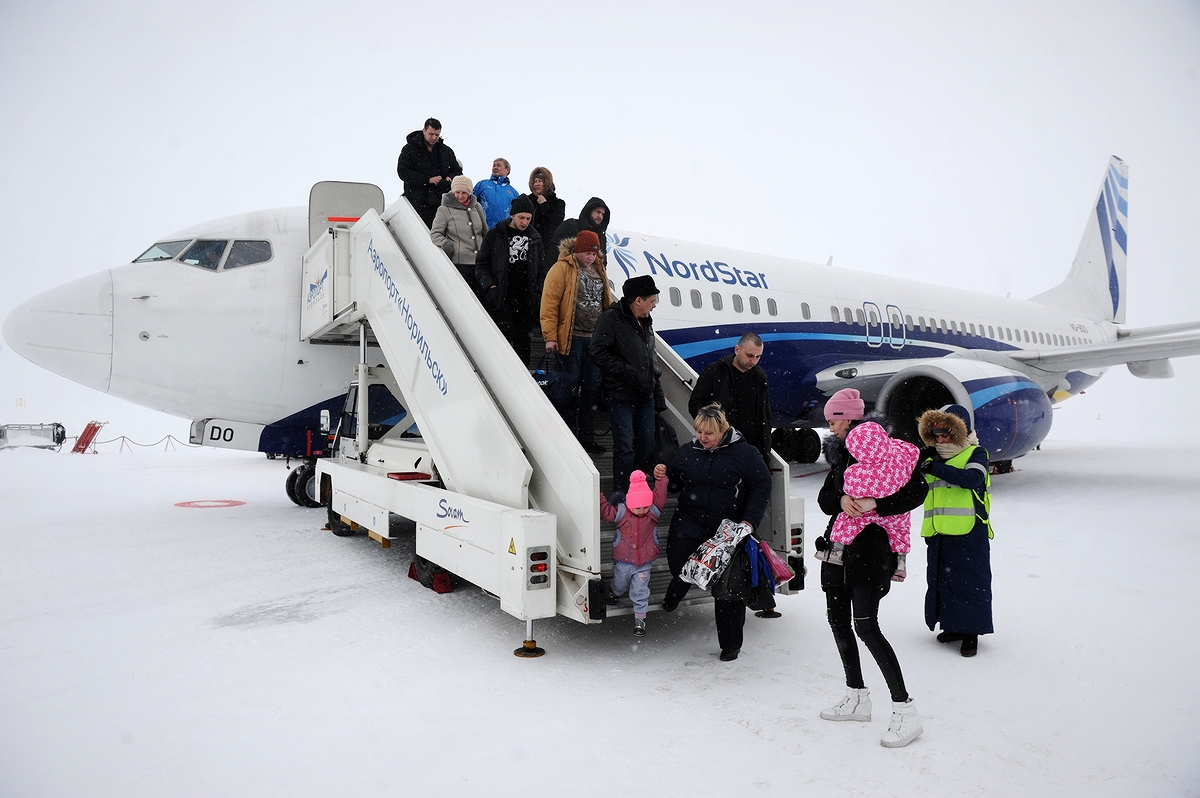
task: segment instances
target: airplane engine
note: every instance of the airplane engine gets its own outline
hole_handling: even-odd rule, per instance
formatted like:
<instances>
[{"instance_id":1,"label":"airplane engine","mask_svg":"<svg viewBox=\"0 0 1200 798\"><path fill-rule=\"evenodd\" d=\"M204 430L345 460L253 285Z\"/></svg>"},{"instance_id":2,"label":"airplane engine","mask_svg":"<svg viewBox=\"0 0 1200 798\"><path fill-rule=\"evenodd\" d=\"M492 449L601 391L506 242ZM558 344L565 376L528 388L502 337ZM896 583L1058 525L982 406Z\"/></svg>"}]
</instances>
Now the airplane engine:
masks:
<instances>
[{"instance_id":1,"label":"airplane engine","mask_svg":"<svg viewBox=\"0 0 1200 798\"><path fill-rule=\"evenodd\" d=\"M987 449L992 460L1011 460L1035 448L1048 434L1052 421L1052 406L1047 394L1024 374L989 362L948 357L933 363L917 364L899 371L888 380L878 395L875 408L885 413L893 425L897 437L922 445L917 432L917 419L925 410L953 403L960 404L972 412L975 429L981 444Z\"/></svg>"}]
</instances>

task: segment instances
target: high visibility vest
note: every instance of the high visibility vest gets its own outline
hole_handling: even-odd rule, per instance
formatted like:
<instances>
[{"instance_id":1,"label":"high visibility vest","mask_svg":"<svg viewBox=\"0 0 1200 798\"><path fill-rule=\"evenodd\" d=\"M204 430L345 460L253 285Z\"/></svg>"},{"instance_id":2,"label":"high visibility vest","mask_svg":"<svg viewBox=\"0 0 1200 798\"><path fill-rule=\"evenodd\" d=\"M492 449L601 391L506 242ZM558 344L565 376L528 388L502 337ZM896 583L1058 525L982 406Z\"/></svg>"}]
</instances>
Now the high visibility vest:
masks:
<instances>
[{"instance_id":1,"label":"high visibility vest","mask_svg":"<svg viewBox=\"0 0 1200 798\"><path fill-rule=\"evenodd\" d=\"M989 539L993 537L990 521L990 475L985 470L985 483L980 492L968 490L947 482L931 474L925 474L929 487L924 506L924 516L921 532L922 537L930 537L936 534L959 536L968 534L975 526L977 521L982 521L987 528ZM961 469L965 468L976 446L969 446L944 464ZM976 497L983 506L983 514L979 515L976 510Z\"/></svg>"}]
</instances>

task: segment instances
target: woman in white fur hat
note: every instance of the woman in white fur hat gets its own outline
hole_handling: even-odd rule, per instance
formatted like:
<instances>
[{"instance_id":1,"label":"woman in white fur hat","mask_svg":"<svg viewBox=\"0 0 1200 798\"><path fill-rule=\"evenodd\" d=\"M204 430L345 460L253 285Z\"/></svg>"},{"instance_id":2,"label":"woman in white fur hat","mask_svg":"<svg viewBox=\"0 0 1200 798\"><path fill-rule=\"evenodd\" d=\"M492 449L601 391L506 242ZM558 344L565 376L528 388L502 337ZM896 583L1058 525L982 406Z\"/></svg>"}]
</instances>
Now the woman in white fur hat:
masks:
<instances>
[{"instance_id":1,"label":"woman in white fur hat","mask_svg":"<svg viewBox=\"0 0 1200 798\"><path fill-rule=\"evenodd\" d=\"M460 174L451 180L451 191L443 195L431 226L431 237L434 244L442 248L469 285L476 291L475 268L477 255L487 229L484 213L481 205L472 193L471 179Z\"/></svg>"}]
</instances>

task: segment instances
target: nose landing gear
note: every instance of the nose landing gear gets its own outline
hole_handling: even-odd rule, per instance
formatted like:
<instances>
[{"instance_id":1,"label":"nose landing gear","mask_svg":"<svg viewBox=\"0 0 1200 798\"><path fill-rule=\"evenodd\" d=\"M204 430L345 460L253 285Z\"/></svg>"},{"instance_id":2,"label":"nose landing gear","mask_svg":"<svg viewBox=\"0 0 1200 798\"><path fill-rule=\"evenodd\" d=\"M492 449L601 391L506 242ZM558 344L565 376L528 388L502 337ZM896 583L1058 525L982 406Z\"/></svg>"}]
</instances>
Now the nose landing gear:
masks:
<instances>
[{"instance_id":1,"label":"nose landing gear","mask_svg":"<svg viewBox=\"0 0 1200 798\"><path fill-rule=\"evenodd\" d=\"M290 472L285 482L285 491L290 499L299 506L309 508L317 508L322 506L320 501L315 464L310 461L305 461Z\"/></svg>"}]
</instances>

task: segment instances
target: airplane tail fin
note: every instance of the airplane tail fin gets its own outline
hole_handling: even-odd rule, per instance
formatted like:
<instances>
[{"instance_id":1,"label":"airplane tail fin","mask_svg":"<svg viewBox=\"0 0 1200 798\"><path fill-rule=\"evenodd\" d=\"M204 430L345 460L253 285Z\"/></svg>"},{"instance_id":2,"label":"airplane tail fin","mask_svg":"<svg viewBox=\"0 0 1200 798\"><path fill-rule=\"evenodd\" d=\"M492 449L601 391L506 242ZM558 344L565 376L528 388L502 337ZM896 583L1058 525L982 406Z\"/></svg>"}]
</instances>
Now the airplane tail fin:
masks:
<instances>
[{"instance_id":1,"label":"airplane tail fin","mask_svg":"<svg viewBox=\"0 0 1200 798\"><path fill-rule=\"evenodd\" d=\"M1112 156L1095 202L1089 214L1084 233L1068 276L1061 284L1032 298L1034 302L1080 313L1094 319L1124 323L1126 312L1126 279L1128 166L1120 157Z\"/></svg>"}]
</instances>

